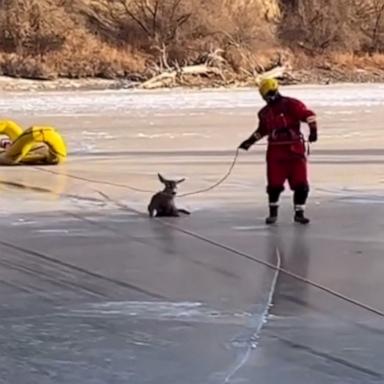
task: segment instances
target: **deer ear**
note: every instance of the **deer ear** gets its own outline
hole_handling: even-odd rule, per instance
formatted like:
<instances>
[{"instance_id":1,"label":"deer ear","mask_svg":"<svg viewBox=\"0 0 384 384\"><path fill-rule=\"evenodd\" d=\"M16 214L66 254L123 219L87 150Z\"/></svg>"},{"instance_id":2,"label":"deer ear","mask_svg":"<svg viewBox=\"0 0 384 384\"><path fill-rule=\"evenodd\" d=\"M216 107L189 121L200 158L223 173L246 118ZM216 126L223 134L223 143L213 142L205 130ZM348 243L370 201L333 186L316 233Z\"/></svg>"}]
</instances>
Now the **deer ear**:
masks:
<instances>
[{"instance_id":1,"label":"deer ear","mask_svg":"<svg viewBox=\"0 0 384 384\"><path fill-rule=\"evenodd\" d=\"M183 178L177 181L176 182L177 184L181 183L185 181L185 178Z\"/></svg>"},{"instance_id":2,"label":"deer ear","mask_svg":"<svg viewBox=\"0 0 384 384\"><path fill-rule=\"evenodd\" d=\"M158 173L158 177L161 183L165 184L165 180L166 181L161 174Z\"/></svg>"}]
</instances>

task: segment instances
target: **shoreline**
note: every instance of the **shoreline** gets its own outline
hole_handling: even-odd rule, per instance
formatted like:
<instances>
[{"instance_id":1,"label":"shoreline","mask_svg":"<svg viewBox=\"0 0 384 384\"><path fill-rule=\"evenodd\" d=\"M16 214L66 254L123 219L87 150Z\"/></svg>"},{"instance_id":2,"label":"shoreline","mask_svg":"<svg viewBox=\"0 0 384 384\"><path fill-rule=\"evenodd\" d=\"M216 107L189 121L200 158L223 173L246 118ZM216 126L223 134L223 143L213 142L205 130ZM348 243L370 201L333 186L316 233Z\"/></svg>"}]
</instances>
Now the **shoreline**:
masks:
<instances>
[{"instance_id":1,"label":"shoreline","mask_svg":"<svg viewBox=\"0 0 384 384\"><path fill-rule=\"evenodd\" d=\"M225 81L211 78L194 77L193 82L178 83L171 86L162 86L151 89L144 89L140 87L141 83L125 79L84 78L76 79L66 78L62 78L51 80L46 80L10 77L6 76L0 76L0 92L23 92L46 91L65 91L88 90L139 90L152 91L169 89L237 89L252 88L256 87L255 79L245 79ZM282 85L323 85L384 83L384 70L371 71L359 70L342 72L340 71L316 71L300 70L292 73L291 78L281 80Z\"/></svg>"}]
</instances>

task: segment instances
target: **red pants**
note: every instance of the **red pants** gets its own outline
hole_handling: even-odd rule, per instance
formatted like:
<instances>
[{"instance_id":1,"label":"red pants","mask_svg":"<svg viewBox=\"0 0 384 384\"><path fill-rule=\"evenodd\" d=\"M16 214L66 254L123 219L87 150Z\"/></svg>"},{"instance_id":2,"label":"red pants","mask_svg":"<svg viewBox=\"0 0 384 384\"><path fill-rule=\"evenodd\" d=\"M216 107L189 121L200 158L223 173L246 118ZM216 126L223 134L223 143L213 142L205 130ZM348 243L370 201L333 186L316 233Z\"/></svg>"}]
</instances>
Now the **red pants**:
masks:
<instances>
[{"instance_id":1,"label":"red pants","mask_svg":"<svg viewBox=\"0 0 384 384\"><path fill-rule=\"evenodd\" d=\"M287 180L292 191L299 187L308 187L307 164L307 160L305 154L305 148L303 144L303 148L299 147L300 150L293 152L290 147L286 148L285 146L280 148L277 147L273 148L269 148L267 156L267 171L268 187L275 189L283 189L285 183Z\"/></svg>"}]
</instances>

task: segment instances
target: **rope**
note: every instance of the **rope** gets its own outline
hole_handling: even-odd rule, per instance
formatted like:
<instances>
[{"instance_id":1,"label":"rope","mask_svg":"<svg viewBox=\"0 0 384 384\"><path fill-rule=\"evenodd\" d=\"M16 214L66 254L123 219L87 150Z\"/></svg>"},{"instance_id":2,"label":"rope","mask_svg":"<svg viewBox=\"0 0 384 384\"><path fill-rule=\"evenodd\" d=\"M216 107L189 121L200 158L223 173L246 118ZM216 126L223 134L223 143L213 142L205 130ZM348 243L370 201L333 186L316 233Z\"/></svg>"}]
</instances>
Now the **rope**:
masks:
<instances>
[{"instance_id":1,"label":"rope","mask_svg":"<svg viewBox=\"0 0 384 384\"><path fill-rule=\"evenodd\" d=\"M153 191L149 190L142 189L128 185L105 181L94 179L78 176L66 173L63 173L43 168L44 167L35 166L34 168L40 171L56 175L65 176L74 179L100 185L105 185L122 188L132 190L137 192L150 193L154 193Z\"/></svg>"},{"instance_id":2,"label":"rope","mask_svg":"<svg viewBox=\"0 0 384 384\"><path fill-rule=\"evenodd\" d=\"M117 183L104 181L77 176L66 173L60 173L50 170L45 169L35 166L35 168L41 171L59 175L64 175L67 177L95 184L103 185L107 185L126 189L142 193L155 193L156 191L139 188L131 185ZM233 159L227 172L217 181L213 184L205 188L190 192L178 195L178 197L183 197L195 195L203 193L208 192L216 188L222 184L230 177L239 157L240 149L241 148L237 148ZM298 143L294 141L283 141L278 143L270 142L267 145L272 146L286 145ZM304 140L302 142L303 144L308 143L308 141ZM256 143L257 146L266 145L261 143L259 144ZM308 155L309 153L309 143L308 145Z\"/></svg>"},{"instance_id":3,"label":"rope","mask_svg":"<svg viewBox=\"0 0 384 384\"><path fill-rule=\"evenodd\" d=\"M225 174L225 175L212 185L206 188L187 193L186 193L179 195L179 197L183 197L188 196L199 194L210 191L224 183L231 174L235 166L236 165L240 150L241 149L237 148L232 162L228 170Z\"/></svg>"},{"instance_id":4,"label":"rope","mask_svg":"<svg viewBox=\"0 0 384 384\"><path fill-rule=\"evenodd\" d=\"M228 170L225 174L225 175L212 185L208 187L198 190L178 195L178 197L183 197L188 196L195 195L207 192L212 190L224 183L229 177L231 175L234 168L237 162L239 156L240 150L240 148L237 148L232 162ZM269 142L268 144L269 146L290 145L298 143L297 141L282 141L280 142ZM307 142L308 144L307 154L309 155L309 141L303 140L299 142L303 144L305 145ZM260 143L256 145L260 145L265 145Z\"/></svg>"},{"instance_id":5,"label":"rope","mask_svg":"<svg viewBox=\"0 0 384 384\"><path fill-rule=\"evenodd\" d=\"M52 174L64 176L74 179L84 181L95 184L112 186L127 189L132 190L136 192L147 193L154 193L157 191L148 190L135 187L130 185L117 183L82 177L66 173L63 173L47 169L37 166L33 167L39 171L46 172ZM237 147L234 158L228 170L225 175L212 185L206 188L199 190L179 195L179 197L183 197L203 193L212 190L222 184L230 176L237 161L239 155L240 149Z\"/></svg>"}]
</instances>

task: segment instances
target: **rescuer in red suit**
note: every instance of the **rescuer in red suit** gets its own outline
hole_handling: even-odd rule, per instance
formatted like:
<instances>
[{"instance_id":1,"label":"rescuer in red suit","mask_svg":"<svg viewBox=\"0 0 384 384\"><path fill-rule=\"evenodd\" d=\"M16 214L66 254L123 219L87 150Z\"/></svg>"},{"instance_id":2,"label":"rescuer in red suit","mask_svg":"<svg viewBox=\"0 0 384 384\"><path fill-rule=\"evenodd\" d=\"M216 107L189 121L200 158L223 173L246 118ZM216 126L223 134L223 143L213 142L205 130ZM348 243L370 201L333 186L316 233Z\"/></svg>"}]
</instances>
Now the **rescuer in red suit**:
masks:
<instances>
[{"instance_id":1,"label":"rescuer in red suit","mask_svg":"<svg viewBox=\"0 0 384 384\"><path fill-rule=\"evenodd\" d=\"M279 198L284 189L284 185L287 180L294 195L294 221L301 224L309 224L309 219L304 216L304 210L309 192L309 186L307 174L307 163L305 142L301 130L301 122L307 122L310 132L308 142L317 142L317 126L315 113L307 108L300 100L283 96L279 92L279 85L276 79L266 79L261 82L259 89L260 93L267 105L259 111L259 125L256 131L246 140L240 144L239 149L247 150L255 143L264 137L268 135L267 164L267 191L269 199L269 216L266 220L267 225L276 223L278 215Z\"/></svg>"}]
</instances>

